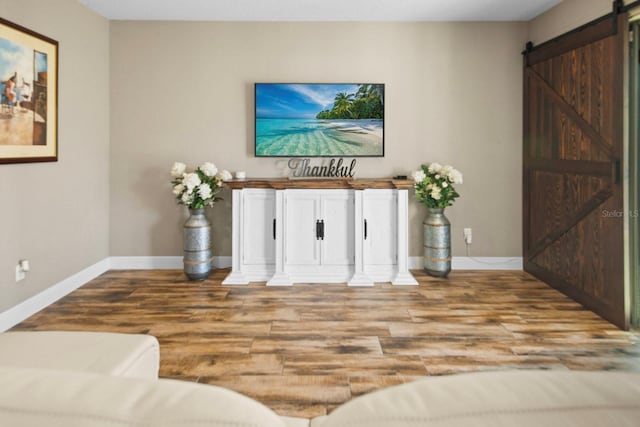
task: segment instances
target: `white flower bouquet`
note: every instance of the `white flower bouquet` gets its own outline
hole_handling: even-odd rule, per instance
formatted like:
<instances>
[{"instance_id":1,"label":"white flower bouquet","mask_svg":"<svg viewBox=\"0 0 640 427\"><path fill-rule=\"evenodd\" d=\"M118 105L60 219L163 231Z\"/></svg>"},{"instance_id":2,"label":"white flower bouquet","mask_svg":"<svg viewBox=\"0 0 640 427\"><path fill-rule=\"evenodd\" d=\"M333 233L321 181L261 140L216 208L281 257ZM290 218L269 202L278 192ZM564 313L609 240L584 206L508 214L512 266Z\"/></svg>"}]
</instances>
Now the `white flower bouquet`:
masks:
<instances>
[{"instance_id":1,"label":"white flower bouquet","mask_svg":"<svg viewBox=\"0 0 640 427\"><path fill-rule=\"evenodd\" d=\"M447 165L443 166L437 163L433 163L429 165L421 165L421 169L412 173L412 177L414 181L415 193L416 198L423 204L430 208L444 208L452 205L454 200L460 195L455 191L453 184L463 184L463 179L462 174L451 166Z\"/></svg>"},{"instance_id":2,"label":"white flower bouquet","mask_svg":"<svg viewBox=\"0 0 640 427\"><path fill-rule=\"evenodd\" d=\"M179 204L185 205L192 209L200 209L213 206L214 202L221 199L215 196L220 189L223 182L232 178L230 172L223 170L219 172L217 168L213 163L207 162L203 164L193 172L187 173L185 163L175 162L171 170L173 192Z\"/></svg>"}]
</instances>

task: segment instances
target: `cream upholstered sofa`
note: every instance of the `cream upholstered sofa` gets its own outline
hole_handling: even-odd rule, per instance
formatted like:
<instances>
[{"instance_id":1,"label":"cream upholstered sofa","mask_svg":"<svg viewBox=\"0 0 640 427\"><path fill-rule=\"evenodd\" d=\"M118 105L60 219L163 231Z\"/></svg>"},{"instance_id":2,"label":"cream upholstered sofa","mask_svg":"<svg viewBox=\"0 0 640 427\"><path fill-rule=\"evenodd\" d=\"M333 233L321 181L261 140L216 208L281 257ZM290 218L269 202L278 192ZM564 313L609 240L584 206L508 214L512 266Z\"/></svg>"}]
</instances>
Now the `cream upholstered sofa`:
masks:
<instances>
[{"instance_id":1,"label":"cream upholstered sofa","mask_svg":"<svg viewBox=\"0 0 640 427\"><path fill-rule=\"evenodd\" d=\"M36 368L66 371L76 371L137 378L157 379L159 370L159 343L155 337L145 335L110 333L84 332L35 331L33 332L14 332L0 333L0 367Z\"/></svg>"},{"instance_id":2,"label":"cream upholstered sofa","mask_svg":"<svg viewBox=\"0 0 640 427\"><path fill-rule=\"evenodd\" d=\"M150 373L154 368L157 377L157 358L150 357L157 349L157 341L152 337L109 334L75 336L71 335L58 335L67 345L108 340L113 343L120 339L118 355L103 357L109 346L105 346L91 356L92 348L84 348L85 357L73 356L82 369L74 370L58 359L52 363L49 357L37 357L27 362L42 365L26 367L26 359L21 362L11 361L9 355L0 360L0 425L16 427L27 426L74 427L152 426L245 427L328 427L351 426L357 427L474 426L640 426L640 374L620 372L520 371L475 373L430 378L386 389L357 398L338 408L329 415L311 420L281 417L260 403L232 391L218 387L156 378ZM25 337L12 336L7 339L0 333L0 354L4 353L7 342L14 344L13 355L18 355L18 343L24 351L40 340L48 343L48 352L55 348L56 332L28 338L27 333L19 333ZM125 355L125 340L130 347L131 354ZM142 368L141 363L150 363L153 369ZM65 353L50 353L64 359Z\"/></svg>"}]
</instances>

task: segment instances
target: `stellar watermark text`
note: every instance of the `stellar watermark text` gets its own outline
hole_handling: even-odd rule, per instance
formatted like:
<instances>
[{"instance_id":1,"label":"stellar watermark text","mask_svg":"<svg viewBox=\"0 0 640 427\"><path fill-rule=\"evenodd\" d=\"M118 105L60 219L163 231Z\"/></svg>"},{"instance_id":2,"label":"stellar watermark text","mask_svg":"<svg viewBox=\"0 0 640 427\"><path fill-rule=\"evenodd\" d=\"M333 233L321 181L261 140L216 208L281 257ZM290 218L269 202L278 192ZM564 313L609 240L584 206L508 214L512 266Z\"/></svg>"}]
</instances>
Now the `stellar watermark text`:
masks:
<instances>
[{"instance_id":1,"label":"stellar watermark text","mask_svg":"<svg viewBox=\"0 0 640 427\"><path fill-rule=\"evenodd\" d=\"M601 216L605 218L621 218L625 216L625 211L621 210L609 210L603 209L601 212ZM627 213L628 216L632 218L636 218L640 216L640 212L637 210L629 210Z\"/></svg>"}]
</instances>

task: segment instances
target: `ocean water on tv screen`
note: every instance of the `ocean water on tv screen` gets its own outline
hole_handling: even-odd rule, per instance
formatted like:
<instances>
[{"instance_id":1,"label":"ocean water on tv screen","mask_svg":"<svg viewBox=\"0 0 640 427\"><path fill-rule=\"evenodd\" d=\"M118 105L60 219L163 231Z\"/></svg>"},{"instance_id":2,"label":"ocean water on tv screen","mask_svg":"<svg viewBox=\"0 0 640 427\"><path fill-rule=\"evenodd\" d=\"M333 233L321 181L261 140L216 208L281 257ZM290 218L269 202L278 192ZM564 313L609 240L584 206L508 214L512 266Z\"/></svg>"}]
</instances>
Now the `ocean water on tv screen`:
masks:
<instances>
[{"instance_id":1,"label":"ocean water on tv screen","mask_svg":"<svg viewBox=\"0 0 640 427\"><path fill-rule=\"evenodd\" d=\"M349 120L287 119L257 118L256 123L256 156L379 156L383 155L383 121L378 119L369 119Z\"/></svg>"}]
</instances>

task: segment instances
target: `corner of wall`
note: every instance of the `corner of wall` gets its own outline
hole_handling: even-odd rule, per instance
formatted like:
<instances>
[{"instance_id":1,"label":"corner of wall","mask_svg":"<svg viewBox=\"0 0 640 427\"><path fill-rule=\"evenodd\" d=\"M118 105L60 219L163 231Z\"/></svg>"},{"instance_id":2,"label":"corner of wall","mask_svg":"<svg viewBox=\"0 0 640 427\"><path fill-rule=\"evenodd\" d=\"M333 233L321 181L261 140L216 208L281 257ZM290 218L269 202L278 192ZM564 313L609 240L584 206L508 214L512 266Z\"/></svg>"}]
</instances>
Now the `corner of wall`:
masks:
<instances>
[{"instance_id":1,"label":"corner of wall","mask_svg":"<svg viewBox=\"0 0 640 427\"><path fill-rule=\"evenodd\" d=\"M609 13L612 11L612 1L608 0L563 0L561 3L544 13L535 18L528 23L528 39L537 45L549 40L586 23Z\"/></svg>"}]
</instances>

